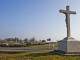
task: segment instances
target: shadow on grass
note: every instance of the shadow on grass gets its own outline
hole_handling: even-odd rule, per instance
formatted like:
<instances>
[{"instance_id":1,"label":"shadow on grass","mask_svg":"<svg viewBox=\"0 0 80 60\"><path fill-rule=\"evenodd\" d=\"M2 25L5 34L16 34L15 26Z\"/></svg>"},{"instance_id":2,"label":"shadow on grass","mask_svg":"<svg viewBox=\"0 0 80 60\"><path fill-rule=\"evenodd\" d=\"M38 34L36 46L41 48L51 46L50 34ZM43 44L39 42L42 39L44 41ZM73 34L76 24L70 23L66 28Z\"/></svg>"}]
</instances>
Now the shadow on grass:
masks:
<instances>
[{"instance_id":1,"label":"shadow on grass","mask_svg":"<svg viewBox=\"0 0 80 60\"><path fill-rule=\"evenodd\" d=\"M52 51L44 53L33 53L25 56L31 56L36 57L43 56L54 55L61 55L59 56L63 55L62 56L66 53L62 51L60 51L54 50L56 51Z\"/></svg>"},{"instance_id":2,"label":"shadow on grass","mask_svg":"<svg viewBox=\"0 0 80 60\"><path fill-rule=\"evenodd\" d=\"M61 56L64 57L62 56L66 57L64 56L69 57L76 57L74 56L80 57L80 55L65 55L65 52L63 51L57 50L53 50L55 51L51 51L46 53L33 53L25 56L31 56L36 57L43 56L47 56L51 55L55 56L56 55Z\"/></svg>"},{"instance_id":3,"label":"shadow on grass","mask_svg":"<svg viewBox=\"0 0 80 60\"><path fill-rule=\"evenodd\" d=\"M64 55L66 53L63 51L59 50L56 50L49 52L49 54L54 55Z\"/></svg>"}]
</instances>

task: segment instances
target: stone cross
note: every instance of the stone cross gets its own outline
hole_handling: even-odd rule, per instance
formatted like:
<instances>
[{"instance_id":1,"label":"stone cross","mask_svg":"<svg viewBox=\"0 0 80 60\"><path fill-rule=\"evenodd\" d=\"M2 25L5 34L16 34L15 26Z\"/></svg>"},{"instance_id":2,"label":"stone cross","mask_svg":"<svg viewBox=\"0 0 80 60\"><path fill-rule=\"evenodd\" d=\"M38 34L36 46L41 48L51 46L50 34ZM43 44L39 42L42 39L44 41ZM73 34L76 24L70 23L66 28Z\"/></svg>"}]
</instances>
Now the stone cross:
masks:
<instances>
[{"instance_id":1,"label":"stone cross","mask_svg":"<svg viewBox=\"0 0 80 60\"><path fill-rule=\"evenodd\" d=\"M66 23L67 31L67 38L71 37L70 36L70 14L76 14L76 12L74 11L70 11L70 10L69 6L66 6L66 10L59 10L60 13L64 13L66 17L66 21L65 19Z\"/></svg>"}]
</instances>

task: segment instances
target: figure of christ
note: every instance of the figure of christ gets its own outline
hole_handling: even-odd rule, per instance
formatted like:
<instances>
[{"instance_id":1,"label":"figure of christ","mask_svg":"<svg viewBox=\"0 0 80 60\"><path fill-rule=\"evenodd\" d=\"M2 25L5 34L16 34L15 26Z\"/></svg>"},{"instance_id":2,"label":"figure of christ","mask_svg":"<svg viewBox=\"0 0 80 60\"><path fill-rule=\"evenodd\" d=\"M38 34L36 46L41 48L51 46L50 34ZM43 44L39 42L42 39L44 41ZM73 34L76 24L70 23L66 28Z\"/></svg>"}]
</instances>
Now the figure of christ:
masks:
<instances>
[{"instance_id":1,"label":"figure of christ","mask_svg":"<svg viewBox=\"0 0 80 60\"><path fill-rule=\"evenodd\" d=\"M76 12L74 11L70 11L70 10L69 6L66 6L66 10L59 10L60 13L64 13L66 17L65 19L67 30L67 38L69 38L71 34L70 33L70 14L76 14Z\"/></svg>"}]
</instances>

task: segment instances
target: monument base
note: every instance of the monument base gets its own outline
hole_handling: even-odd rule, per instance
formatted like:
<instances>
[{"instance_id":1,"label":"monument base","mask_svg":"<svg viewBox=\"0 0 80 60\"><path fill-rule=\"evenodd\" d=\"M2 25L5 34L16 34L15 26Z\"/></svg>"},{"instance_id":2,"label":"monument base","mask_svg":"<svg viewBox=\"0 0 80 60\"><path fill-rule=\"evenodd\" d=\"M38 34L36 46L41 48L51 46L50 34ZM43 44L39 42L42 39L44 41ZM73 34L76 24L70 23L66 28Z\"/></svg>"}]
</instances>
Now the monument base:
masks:
<instances>
[{"instance_id":1,"label":"monument base","mask_svg":"<svg viewBox=\"0 0 80 60\"><path fill-rule=\"evenodd\" d=\"M58 50L64 51L65 53L70 54L80 54L80 41L77 40L71 37L67 38L66 36L66 38L62 39L64 40L58 41Z\"/></svg>"}]
</instances>

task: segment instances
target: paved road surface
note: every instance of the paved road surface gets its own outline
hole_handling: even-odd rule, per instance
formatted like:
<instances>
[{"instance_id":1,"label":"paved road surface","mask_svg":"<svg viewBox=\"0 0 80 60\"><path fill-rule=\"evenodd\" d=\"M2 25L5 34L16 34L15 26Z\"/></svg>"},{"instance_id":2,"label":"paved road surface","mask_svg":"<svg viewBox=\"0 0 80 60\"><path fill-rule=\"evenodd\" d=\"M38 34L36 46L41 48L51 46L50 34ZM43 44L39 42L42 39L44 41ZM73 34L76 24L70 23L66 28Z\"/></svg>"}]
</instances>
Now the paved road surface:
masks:
<instances>
[{"instance_id":1,"label":"paved road surface","mask_svg":"<svg viewBox=\"0 0 80 60\"><path fill-rule=\"evenodd\" d=\"M11 51L9 52L14 51L14 52L17 51L32 51L45 50L54 50L50 48L34 48L22 47L0 47L0 51Z\"/></svg>"}]
</instances>

